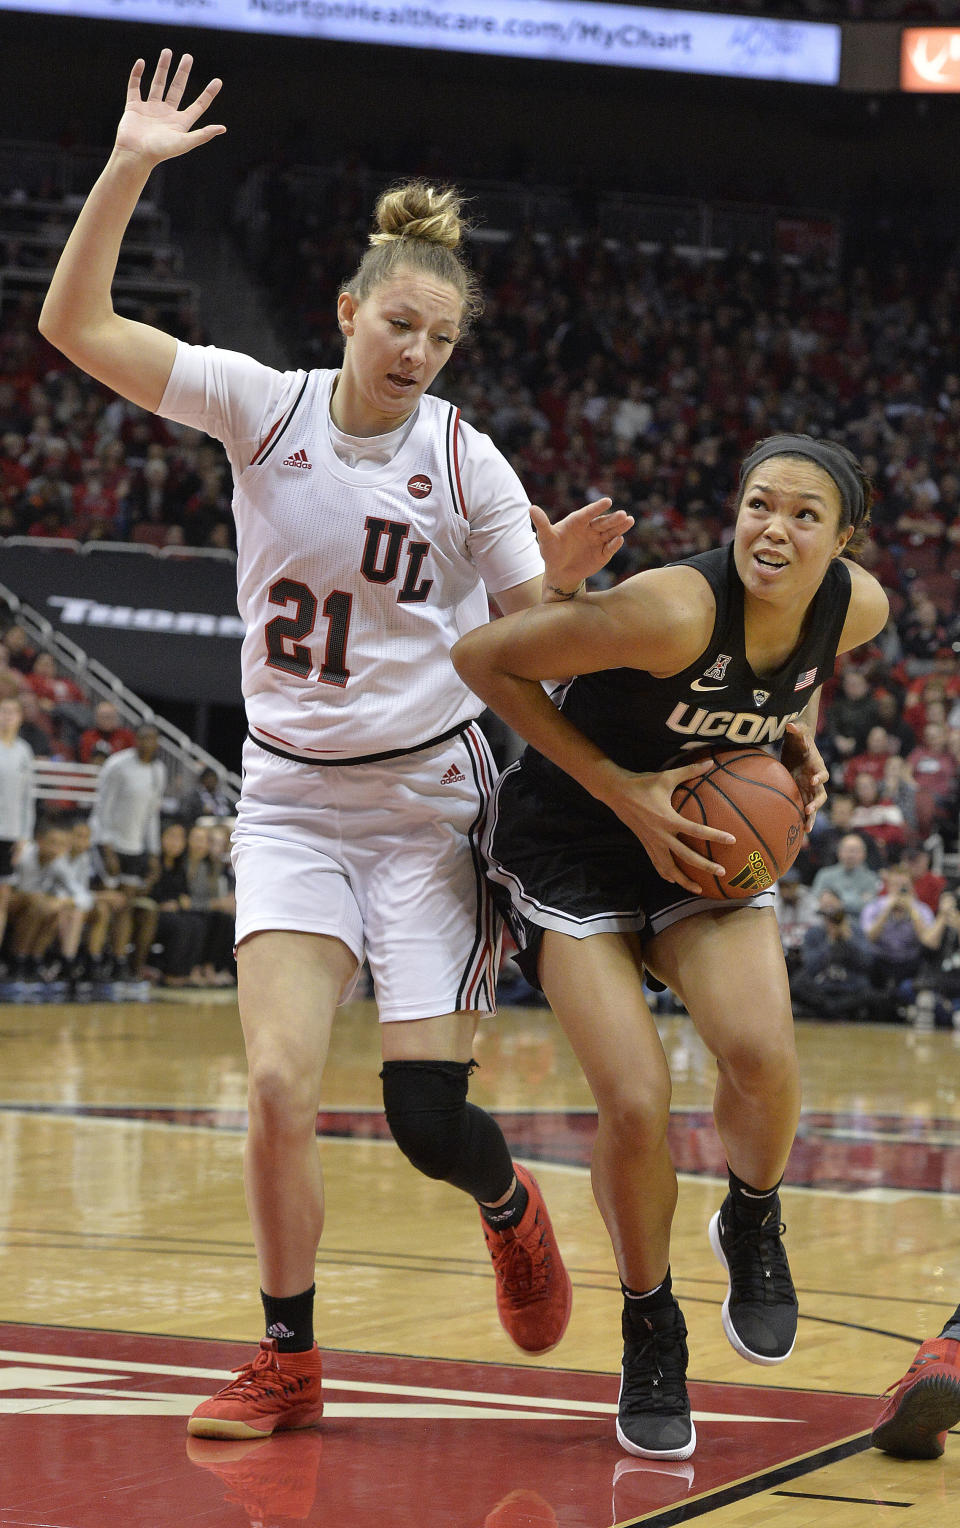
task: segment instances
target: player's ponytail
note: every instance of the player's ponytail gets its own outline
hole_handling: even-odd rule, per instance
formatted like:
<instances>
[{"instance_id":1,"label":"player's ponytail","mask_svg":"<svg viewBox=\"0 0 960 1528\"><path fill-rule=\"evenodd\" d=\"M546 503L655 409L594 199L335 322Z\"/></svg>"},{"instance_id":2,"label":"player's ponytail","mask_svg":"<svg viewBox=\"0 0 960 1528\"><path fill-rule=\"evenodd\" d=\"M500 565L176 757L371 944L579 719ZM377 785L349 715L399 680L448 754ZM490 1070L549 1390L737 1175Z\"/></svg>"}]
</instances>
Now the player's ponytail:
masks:
<instances>
[{"instance_id":1,"label":"player's ponytail","mask_svg":"<svg viewBox=\"0 0 960 1528\"><path fill-rule=\"evenodd\" d=\"M460 296L462 305L461 336L482 310L479 284L458 251L470 226L463 215L463 199L454 187L436 187L421 179L390 186L378 199L374 215L376 227L369 240L369 247L353 277L341 285L341 292L348 292L358 302L401 267L409 267L452 285Z\"/></svg>"}]
</instances>

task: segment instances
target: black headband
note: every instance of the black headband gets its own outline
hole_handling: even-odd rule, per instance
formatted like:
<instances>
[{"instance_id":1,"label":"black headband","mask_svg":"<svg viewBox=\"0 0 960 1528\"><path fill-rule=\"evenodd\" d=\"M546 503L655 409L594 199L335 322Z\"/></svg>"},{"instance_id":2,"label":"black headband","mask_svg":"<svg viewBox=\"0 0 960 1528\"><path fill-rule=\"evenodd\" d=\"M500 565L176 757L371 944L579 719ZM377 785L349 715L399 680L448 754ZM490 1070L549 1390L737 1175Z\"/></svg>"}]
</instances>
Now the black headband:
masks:
<instances>
[{"instance_id":1,"label":"black headband","mask_svg":"<svg viewBox=\"0 0 960 1528\"><path fill-rule=\"evenodd\" d=\"M806 434L782 434L770 437L760 443L742 462L739 481L741 489L750 473L764 461L776 456L799 456L811 460L828 474L836 485L841 497L845 520L857 528L865 517L866 502L862 483L852 464L833 442L818 440Z\"/></svg>"}]
</instances>

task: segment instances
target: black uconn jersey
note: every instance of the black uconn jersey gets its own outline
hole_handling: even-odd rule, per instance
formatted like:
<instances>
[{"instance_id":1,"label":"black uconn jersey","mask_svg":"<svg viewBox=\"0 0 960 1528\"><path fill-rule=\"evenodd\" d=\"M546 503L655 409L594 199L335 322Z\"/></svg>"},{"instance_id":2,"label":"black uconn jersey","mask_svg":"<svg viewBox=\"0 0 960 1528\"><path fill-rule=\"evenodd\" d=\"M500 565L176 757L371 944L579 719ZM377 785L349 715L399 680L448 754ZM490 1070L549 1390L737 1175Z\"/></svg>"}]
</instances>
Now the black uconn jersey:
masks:
<instances>
[{"instance_id":1,"label":"black uconn jersey","mask_svg":"<svg viewBox=\"0 0 960 1528\"><path fill-rule=\"evenodd\" d=\"M660 679L639 669L623 668L576 677L556 697L564 714L617 764L633 772L656 771L681 763L684 751L706 747L767 746L778 752L788 723L799 718L815 687L831 676L852 590L849 570L841 560L834 558L814 599L805 634L793 655L775 676L759 679L750 667L745 652L743 585L735 568L732 545L696 555L681 564L696 569L709 583L716 599L716 618L710 642L696 661L676 675ZM551 788L577 795L578 800L593 800L567 775L529 747L522 760L534 779L549 780Z\"/></svg>"}]
</instances>

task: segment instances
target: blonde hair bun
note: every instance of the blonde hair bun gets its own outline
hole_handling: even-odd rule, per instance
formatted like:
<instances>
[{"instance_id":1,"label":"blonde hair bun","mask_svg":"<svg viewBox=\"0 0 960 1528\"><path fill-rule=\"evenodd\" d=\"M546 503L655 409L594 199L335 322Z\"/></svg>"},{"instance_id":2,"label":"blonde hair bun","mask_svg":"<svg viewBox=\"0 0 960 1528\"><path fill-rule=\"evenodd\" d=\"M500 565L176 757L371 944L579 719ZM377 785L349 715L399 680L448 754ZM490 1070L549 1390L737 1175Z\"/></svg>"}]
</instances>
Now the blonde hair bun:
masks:
<instances>
[{"instance_id":1,"label":"blonde hair bun","mask_svg":"<svg viewBox=\"0 0 960 1528\"><path fill-rule=\"evenodd\" d=\"M466 225L461 213L463 204L460 194L453 187L437 188L422 179L387 188L378 199L374 215L378 231L370 236L370 245L375 246L400 238L419 239L453 250L462 242Z\"/></svg>"},{"instance_id":2,"label":"blonde hair bun","mask_svg":"<svg viewBox=\"0 0 960 1528\"><path fill-rule=\"evenodd\" d=\"M483 308L478 283L459 251L471 226L463 214L464 200L455 187L436 186L420 178L387 187L379 196L374 211L375 231L370 235L368 247L353 278L341 285L340 292L348 292L358 301L364 300L377 285L390 278L399 268L409 268L450 284L458 293L461 303L460 330L462 337Z\"/></svg>"}]
</instances>

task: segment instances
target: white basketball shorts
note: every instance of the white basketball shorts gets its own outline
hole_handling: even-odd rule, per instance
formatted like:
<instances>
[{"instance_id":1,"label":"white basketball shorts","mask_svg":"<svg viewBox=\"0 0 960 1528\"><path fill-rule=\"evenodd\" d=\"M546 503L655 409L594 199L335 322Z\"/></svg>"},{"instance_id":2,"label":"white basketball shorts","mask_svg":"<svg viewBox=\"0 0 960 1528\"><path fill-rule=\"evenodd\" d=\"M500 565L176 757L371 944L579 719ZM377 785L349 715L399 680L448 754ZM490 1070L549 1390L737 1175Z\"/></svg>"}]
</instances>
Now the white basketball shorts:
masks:
<instances>
[{"instance_id":1,"label":"white basketball shorts","mask_svg":"<svg viewBox=\"0 0 960 1528\"><path fill-rule=\"evenodd\" d=\"M494 1012L500 926L484 874L478 841L496 770L482 731L472 722L464 731L429 748L382 761L337 765L306 763L273 754L248 738L243 755L244 779L233 843L237 904L236 941L265 930L291 930L339 937L361 963L368 960L381 1022L411 1020L460 1011ZM356 978L340 1000L351 996Z\"/></svg>"}]
</instances>

